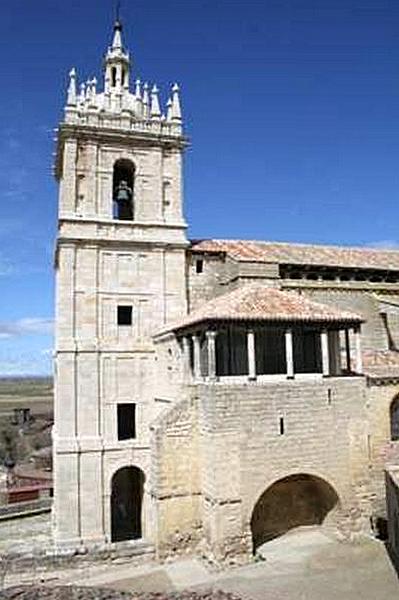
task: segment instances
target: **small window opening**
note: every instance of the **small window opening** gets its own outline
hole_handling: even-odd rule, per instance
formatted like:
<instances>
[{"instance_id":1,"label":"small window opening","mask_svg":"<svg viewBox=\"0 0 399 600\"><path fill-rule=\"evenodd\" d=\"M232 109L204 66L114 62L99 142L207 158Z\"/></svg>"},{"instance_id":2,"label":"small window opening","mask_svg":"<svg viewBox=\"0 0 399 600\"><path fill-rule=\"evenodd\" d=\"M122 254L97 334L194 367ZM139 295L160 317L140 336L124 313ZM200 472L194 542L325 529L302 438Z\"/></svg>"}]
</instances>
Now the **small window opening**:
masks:
<instances>
[{"instance_id":1,"label":"small window opening","mask_svg":"<svg viewBox=\"0 0 399 600\"><path fill-rule=\"evenodd\" d=\"M279 422L279 429L280 435L284 435L285 431L284 417L280 417Z\"/></svg>"},{"instance_id":2,"label":"small window opening","mask_svg":"<svg viewBox=\"0 0 399 600\"><path fill-rule=\"evenodd\" d=\"M132 325L132 306L118 306L117 309L117 322L119 326L128 326Z\"/></svg>"},{"instance_id":3,"label":"small window opening","mask_svg":"<svg viewBox=\"0 0 399 600\"><path fill-rule=\"evenodd\" d=\"M134 218L134 194L135 172L135 166L130 160L124 159L120 159L114 164L113 181L113 218L121 220L128 220L132 221Z\"/></svg>"},{"instance_id":4,"label":"small window opening","mask_svg":"<svg viewBox=\"0 0 399 600\"><path fill-rule=\"evenodd\" d=\"M117 409L118 431L118 440L132 439L136 437L136 404L132 403L124 403L122 404L118 404Z\"/></svg>"},{"instance_id":5,"label":"small window opening","mask_svg":"<svg viewBox=\"0 0 399 600\"><path fill-rule=\"evenodd\" d=\"M329 387L328 392L328 405L331 405L332 397L332 391Z\"/></svg>"},{"instance_id":6,"label":"small window opening","mask_svg":"<svg viewBox=\"0 0 399 600\"><path fill-rule=\"evenodd\" d=\"M125 85L126 75L125 70L122 70L122 80L121 82L123 87Z\"/></svg>"},{"instance_id":7,"label":"small window opening","mask_svg":"<svg viewBox=\"0 0 399 600\"><path fill-rule=\"evenodd\" d=\"M322 279L326 281L334 281L336 278L336 274L332 272L326 272L322 274Z\"/></svg>"},{"instance_id":8,"label":"small window opening","mask_svg":"<svg viewBox=\"0 0 399 600\"><path fill-rule=\"evenodd\" d=\"M388 522L386 518L381 516L371 517L372 528L375 538L382 541L387 541L388 537Z\"/></svg>"},{"instance_id":9,"label":"small window opening","mask_svg":"<svg viewBox=\"0 0 399 600\"><path fill-rule=\"evenodd\" d=\"M196 273L199 274L203 272L203 261L202 259L198 259L197 261L196 259Z\"/></svg>"},{"instance_id":10,"label":"small window opening","mask_svg":"<svg viewBox=\"0 0 399 600\"><path fill-rule=\"evenodd\" d=\"M318 280L319 276L318 274L314 272L311 272L306 275L306 279L311 280Z\"/></svg>"},{"instance_id":11,"label":"small window opening","mask_svg":"<svg viewBox=\"0 0 399 600\"><path fill-rule=\"evenodd\" d=\"M114 87L116 86L116 83L117 71L116 67L112 67L111 72L111 86Z\"/></svg>"}]
</instances>

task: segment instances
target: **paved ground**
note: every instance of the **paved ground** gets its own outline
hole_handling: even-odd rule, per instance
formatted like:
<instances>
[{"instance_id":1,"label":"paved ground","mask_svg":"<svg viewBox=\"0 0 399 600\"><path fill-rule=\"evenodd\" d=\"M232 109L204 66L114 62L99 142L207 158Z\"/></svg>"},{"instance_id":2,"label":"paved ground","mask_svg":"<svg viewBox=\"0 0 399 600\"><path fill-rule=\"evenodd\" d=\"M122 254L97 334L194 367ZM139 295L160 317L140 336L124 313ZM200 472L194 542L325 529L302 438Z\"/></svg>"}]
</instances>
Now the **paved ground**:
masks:
<instances>
[{"instance_id":1,"label":"paved ground","mask_svg":"<svg viewBox=\"0 0 399 600\"><path fill-rule=\"evenodd\" d=\"M51 531L50 527L51 521L51 515L48 513L36 516L3 521L0 522L0 555L9 552L29 552L36 548L43 548L51 545Z\"/></svg>"},{"instance_id":2,"label":"paved ground","mask_svg":"<svg viewBox=\"0 0 399 600\"><path fill-rule=\"evenodd\" d=\"M134 567L128 563L88 565L78 569L43 574L43 579L55 583L110 587L122 591L165 592L190 588L199 590L213 588L237 594L246 600L354 600L392 600L399 597L399 582L382 543L371 539L365 539L355 544L343 543L316 527L292 532L263 546L261 553L265 560L219 573L210 571L199 561L192 559L181 560L166 565L146 564ZM18 574L7 580L8 585L25 581L35 581L32 577Z\"/></svg>"}]
</instances>

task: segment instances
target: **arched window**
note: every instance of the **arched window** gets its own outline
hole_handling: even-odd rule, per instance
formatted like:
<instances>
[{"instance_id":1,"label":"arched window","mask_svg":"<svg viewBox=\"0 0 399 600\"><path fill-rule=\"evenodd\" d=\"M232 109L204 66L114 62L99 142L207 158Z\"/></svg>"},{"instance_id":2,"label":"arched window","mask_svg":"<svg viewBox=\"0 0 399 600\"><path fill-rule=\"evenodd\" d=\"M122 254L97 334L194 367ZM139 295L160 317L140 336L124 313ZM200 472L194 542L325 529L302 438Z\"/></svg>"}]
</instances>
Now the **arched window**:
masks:
<instances>
[{"instance_id":1,"label":"arched window","mask_svg":"<svg viewBox=\"0 0 399 600\"><path fill-rule=\"evenodd\" d=\"M390 417L391 439L393 441L399 441L399 395L392 401L390 408Z\"/></svg>"},{"instance_id":2,"label":"arched window","mask_svg":"<svg viewBox=\"0 0 399 600\"><path fill-rule=\"evenodd\" d=\"M116 83L117 71L116 67L112 67L111 72L111 86L114 87L116 86Z\"/></svg>"},{"instance_id":3,"label":"arched window","mask_svg":"<svg viewBox=\"0 0 399 600\"><path fill-rule=\"evenodd\" d=\"M114 164L113 181L113 217L116 219L134 221L134 192L135 166L130 160L124 159L120 159Z\"/></svg>"}]
</instances>

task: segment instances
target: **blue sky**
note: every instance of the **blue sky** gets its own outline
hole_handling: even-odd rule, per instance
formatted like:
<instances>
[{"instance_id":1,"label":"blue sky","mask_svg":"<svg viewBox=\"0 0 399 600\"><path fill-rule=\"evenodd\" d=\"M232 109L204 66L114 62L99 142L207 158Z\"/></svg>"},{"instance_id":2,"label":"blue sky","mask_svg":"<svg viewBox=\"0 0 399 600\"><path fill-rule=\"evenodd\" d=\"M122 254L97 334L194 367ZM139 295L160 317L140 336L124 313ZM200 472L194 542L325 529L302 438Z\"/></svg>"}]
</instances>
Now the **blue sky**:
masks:
<instances>
[{"instance_id":1,"label":"blue sky","mask_svg":"<svg viewBox=\"0 0 399 600\"><path fill-rule=\"evenodd\" d=\"M399 3L395 0L150 0L123 0L122 7L125 40L134 58L134 75L158 83L164 93L175 79L181 84L186 127L193 143L186 156L186 211L191 237L228 237L364 245L394 246L398 243L399 135ZM56 227L57 189L51 175L53 132L62 114L67 71L74 65L83 79L95 75L100 79L102 55L111 35L113 3L109 0L17 0L0 4L0 374L42 374L51 372L53 301L53 250Z\"/></svg>"}]
</instances>

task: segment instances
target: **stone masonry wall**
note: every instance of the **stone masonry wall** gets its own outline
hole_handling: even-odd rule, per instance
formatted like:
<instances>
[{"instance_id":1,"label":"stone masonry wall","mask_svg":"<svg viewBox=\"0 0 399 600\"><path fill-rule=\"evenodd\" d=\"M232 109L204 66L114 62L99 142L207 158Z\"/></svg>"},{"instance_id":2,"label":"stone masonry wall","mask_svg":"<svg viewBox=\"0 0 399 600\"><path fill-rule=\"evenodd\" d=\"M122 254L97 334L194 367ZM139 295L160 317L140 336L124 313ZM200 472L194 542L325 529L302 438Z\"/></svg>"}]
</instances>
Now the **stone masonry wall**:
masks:
<instances>
[{"instance_id":1,"label":"stone masonry wall","mask_svg":"<svg viewBox=\"0 0 399 600\"><path fill-rule=\"evenodd\" d=\"M385 517L386 510L384 469L390 464L398 464L399 458L399 441L391 441L390 420L390 405L399 393L399 384L381 385L371 384L367 392L367 406L366 410L368 426L368 452L370 464L370 469L372 496L373 515Z\"/></svg>"},{"instance_id":2,"label":"stone masonry wall","mask_svg":"<svg viewBox=\"0 0 399 600\"><path fill-rule=\"evenodd\" d=\"M195 399L186 399L179 402L159 417L152 427L151 458L151 493L156 505L157 521L157 551L160 556L173 552L181 551L187 548L192 548L198 543L201 533L200 497L201 490L200 469L200 456L198 428L197 403Z\"/></svg>"},{"instance_id":3,"label":"stone masonry wall","mask_svg":"<svg viewBox=\"0 0 399 600\"><path fill-rule=\"evenodd\" d=\"M221 384L198 386L202 455L202 478L204 509L204 530L209 546L220 555L248 548L251 536L249 525L253 509L260 495L277 480L292 474L304 473L322 478L336 490L341 502L339 518L341 527L346 533L368 529L369 497L367 462L367 440L365 422L365 380L353 378L322 380L311 382L284 382L272 384L225 385ZM284 417L285 433L280 436L279 421Z\"/></svg>"},{"instance_id":4,"label":"stone masonry wall","mask_svg":"<svg viewBox=\"0 0 399 600\"><path fill-rule=\"evenodd\" d=\"M373 291L355 289L351 289L349 283L347 287L320 289L312 287L302 287L298 288L301 292L305 294L313 300L342 309L351 311L363 317L366 320L362 327L362 346L363 350L388 350L388 338L384 323L379 311L379 302Z\"/></svg>"},{"instance_id":5,"label":"stone masonry wall","mask_svg":"<svg viewBox=\"0 0 399 600\"><path fill-rule=\"evenodd\" d=\"M385 481L387 505L388 527L388 540L391 557L397 569L399 565L399 468L396 466L387 469L385 473Z\"/></svg>"},{"instance_id":6,"label":"stone masonry wall","mask_svg":"<svg viewBox=\"0 0 399 600\"><path fill-rule=\"evenodd\" d=\"M389 335L394 346L399 349L399 308L381 302L381 298L399 304L399 288L398 284L386 283L345 281L321 281L280 279L278 264L239 262L227 256L188 253L187 262L187 279L189 304L191 311L210 299L226 292L235 287L255 282L290 290L305 294L315 301L336 306L360 314L365 320L362 330L363 350L389 350ZM196 272L196 263L199 259L203 261L203 270L200 274ZM381 315L381 312L387 312L386 322Z\"/></svg>"},{"instance_id":7,"label":"stone masonry wall","mask_svg":"<svg viewBox=\"0 0 399 600\"><path fill-rule=\"evenodd\" d=\"M153 470L152 491L158 506L158 546L167 552L179 538L194 547L202 536L202 546L208 554L220 560L235 554L250 554L252 545L250 521L257 500L273 483L289 475L306 474L323 479L336 491L341 504L330 521L348 535L368 530L370 513L370 492L367 458L367 432L365 414L365 382L363 378L319 379L307 381L230 384L223 382L193 385L186 391L193 399L186 398L160 417L153 432L152 453ZM284 419L284 435L280 434L280 418Z\"/></svg>"}]
</instances>

